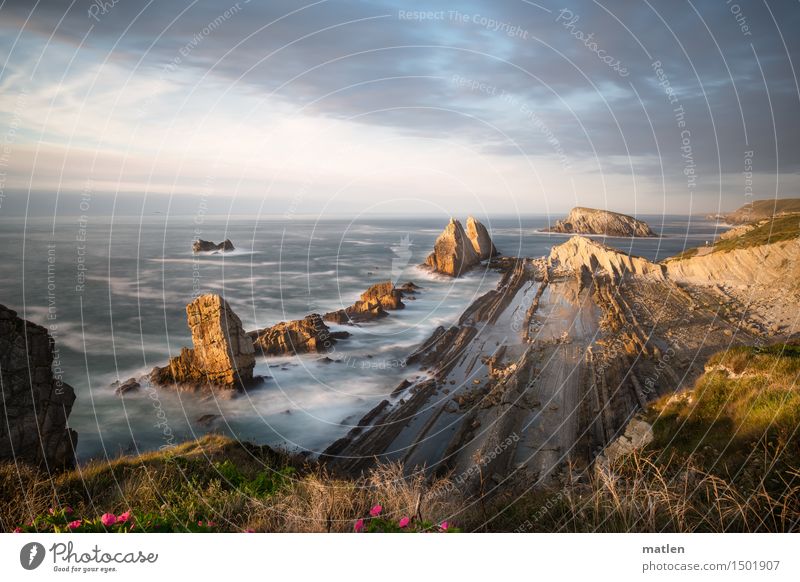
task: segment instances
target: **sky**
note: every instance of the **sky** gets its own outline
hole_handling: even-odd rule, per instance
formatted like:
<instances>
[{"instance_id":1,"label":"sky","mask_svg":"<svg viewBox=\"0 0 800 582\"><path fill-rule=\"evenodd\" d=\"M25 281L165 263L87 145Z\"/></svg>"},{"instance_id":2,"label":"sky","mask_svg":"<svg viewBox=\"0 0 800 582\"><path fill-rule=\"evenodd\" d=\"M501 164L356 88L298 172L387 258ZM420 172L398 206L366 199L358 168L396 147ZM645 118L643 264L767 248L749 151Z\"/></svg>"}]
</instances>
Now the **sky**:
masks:
<instances>
[{"instance_id":1,"label":"sky","mask_svg":"<svg viewBox=\"0 0 800 582\"><path fill-rule=\"evenodd\" d=\"M696 214L735 209L752 199L798 197L800 181L800 91L796 66L800 61L800 4L796 1L546 1L510 0L449 2L240 0L147 2L138 0L0 1L0 216L78 214L87 206L115 213L161 212L188 213L207 205L215 214L349 216L356 214L561 214L577 204L635 214Z\"/></svg>"}]
</instances>

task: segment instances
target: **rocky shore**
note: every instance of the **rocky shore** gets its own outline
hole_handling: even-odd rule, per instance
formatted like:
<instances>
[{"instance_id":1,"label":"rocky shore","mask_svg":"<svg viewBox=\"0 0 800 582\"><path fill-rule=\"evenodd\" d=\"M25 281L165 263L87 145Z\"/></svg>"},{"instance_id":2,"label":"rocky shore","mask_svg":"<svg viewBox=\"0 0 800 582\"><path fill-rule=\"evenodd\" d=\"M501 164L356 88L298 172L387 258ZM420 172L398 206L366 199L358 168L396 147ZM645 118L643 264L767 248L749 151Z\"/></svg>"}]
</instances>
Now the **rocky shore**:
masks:
<instances>
[{"instance_id":1,"label":"rocky shore","mask_svg":"<svg viewBox=\"0 0 800 582\"><path fill-rule=\"evenodd\" d=\"M210 252L226 252L235 250L233 243L228 239L227 239L220 243L216 243L200 239L198 239L193 242L192 247L193 253Z\"/></svg>"},{"instance_id":2,"label":"rocky shore","mask_svg":"<svg viewBox=\"0 0 800 582\"><path fill-rule=\"evenodd\" d=\"M331 445L321 457L334 471L356 476L383 461L399 461L410 473L423 467L430 474L463 474L463 488L467 493L507 485L511 480L531 486L547 486L571 481L568 469L583 474L603 451L628 430L630 417L660 396L678 391L703 373L702 363L712 354L736 345L754 345L768 338L798 337L796 326L776 328L763 323L757 309L743 296L722 291L760 278L746 266L768 263L771 282L762 288L777 303L800 309L797 240L748 249L712 260L702 257L656 263L624 253L577 235L553 249L547 258L503 261L504 274L496 289L475 300L454 326L438 328L407 360L419 367L342 438ZM793 290L774 284L783 279Z\"/></svg>"}]
</instances>

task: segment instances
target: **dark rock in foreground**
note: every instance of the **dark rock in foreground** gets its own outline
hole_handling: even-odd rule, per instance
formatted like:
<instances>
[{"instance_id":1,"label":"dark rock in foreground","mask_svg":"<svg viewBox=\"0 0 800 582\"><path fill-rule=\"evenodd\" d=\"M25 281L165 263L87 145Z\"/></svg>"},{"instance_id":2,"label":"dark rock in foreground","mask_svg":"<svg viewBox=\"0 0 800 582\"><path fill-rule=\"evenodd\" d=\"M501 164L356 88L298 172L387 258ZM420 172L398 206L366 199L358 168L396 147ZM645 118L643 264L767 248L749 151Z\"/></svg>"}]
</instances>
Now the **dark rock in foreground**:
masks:
<instances>
[{"instance_id":1,"label":"dark rock in foreground","mask_svg":"<svg viewBox=\"0 0 800 582\"><path fill-rule=\"evenodd\" d=\"M0 414L3 420L0 424L0 460L23 461L42 466L51 471L73 466L75 462L74 451L77 441L77 433L67 427L67 420L75 399L74 389L62 381L60 375L53 373L54 354L58 354L53 340L45 328L17 317L16 312L0 305L0 368L3 398L0 404Z\"/></svg>"}]
</instances>

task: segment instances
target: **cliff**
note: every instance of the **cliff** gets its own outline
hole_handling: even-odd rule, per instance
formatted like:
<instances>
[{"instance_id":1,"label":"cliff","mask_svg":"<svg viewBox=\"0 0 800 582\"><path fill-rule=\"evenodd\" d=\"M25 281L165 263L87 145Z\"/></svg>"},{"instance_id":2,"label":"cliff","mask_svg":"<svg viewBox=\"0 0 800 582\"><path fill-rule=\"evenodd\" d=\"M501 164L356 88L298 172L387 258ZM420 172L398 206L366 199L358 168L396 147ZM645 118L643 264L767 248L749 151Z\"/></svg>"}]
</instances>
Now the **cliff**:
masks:
<instances>
[{"instance_id":1,"label":"cliff","mask_svg":"<svg viewBox=\"0 0 800 582\"><path fill-rule=\"evenodd\" d=\"M229 390L236 389L253 380L253 369L255 365L254 349L252 339L245 334L241 321L222 297L214 294L207 294L199 297L186 306L188 324L192 335L193 348L183 348L178 356L171 359L166 367L156 368L151 372L150 379L154 384L171 385L180 389L219 388Z\"/></svg>"},{"instance_id":2,"label":"cliff","mask_svg":"<svg viewBox=\"0 0 800 582\"><path fill-rule=\"evenodd\" d=\"M619 237L652 237L657 236L646 223L630 216L610 211L575 206L564 220L557 221L553 227L546 229L550 232L569 234L592 234Z\"/></svg>"},{"instance_id":3,"label":"cliff","mask_svg":"<svg viewBox=\"0 0 800 582\"><path fill-rule=\"evenodd\" d=\"M792 213L800 213L800 198L789 198L785 199L779 199L757 200L743 206L733 212L709 216L710 219L719 219L729 224L740 224L770 218L773 216L780 216Z\"/></svg>"},{"instance_id":4,"label":"cliff","mask_svg":"<svg viewBox=\"0 0 800 582\"><path fill-rule=\"evenodd\" d=\"M587 274L591 275L602 269L615 279L620 279L624 274L641 275L660 279L664 279L664 270L661 265L655 264L644 258L632 256L582 236L574 236L564 243L553 247L548 258L548 264L552 269L572 271L579 275Z\"/></svg>"},{"instance_id":5,"label":"cliff","mask_svg":"<svg viewBox=\"0 0 800 582\"><path fill-rule=\"evenodd\" d=\"M74 389L53 374L54 342L46 329L18 317L16 312L0 305L0 369L3 397L0 406L0 460L26 461L43 467L50 471L69 467L74 464L74 449L77 443L77 433L67 427L67 422L75 397Z\"/></svg>"}]
</instances>

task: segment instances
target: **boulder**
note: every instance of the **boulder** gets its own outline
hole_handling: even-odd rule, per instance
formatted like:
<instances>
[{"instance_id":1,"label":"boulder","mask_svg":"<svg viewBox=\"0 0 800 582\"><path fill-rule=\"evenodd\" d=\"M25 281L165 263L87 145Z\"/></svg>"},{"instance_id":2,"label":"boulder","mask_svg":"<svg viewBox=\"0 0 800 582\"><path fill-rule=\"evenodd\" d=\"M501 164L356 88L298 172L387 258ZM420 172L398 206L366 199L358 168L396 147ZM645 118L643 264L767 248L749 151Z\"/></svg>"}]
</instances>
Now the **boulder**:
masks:
<instances>
[{"instance_id":1,"label":"boulder","mask_svg":"<svg viewBox=\"0 0 800 582\"><path fill-rule=\"evenodd\" d=\"M435 241L434 250L427 258L425 264L437 272L454 277L459 276L480 262L480 256L475 250L472 242L467 235L460 222L451 218L449 224Z\"/></svg>"},{"instance_id":2,"label":"boulder","mask_svg":"<svg viewBox=\"0 0 800 582\"><path fill-rule=\"evenodd\" d=\"M53 339L45 328L22 319L12 310L0 305L0 370L3 396L0 402L0 460L22 461L43 467L50 471L72 467L75 462L74 450L77 443L77 433L66 424L76 397L72 387L63 382L58 365L54 376L53 365L54 357L57 353Z\"/></svg>"},{"instance_id":3,"label":"boulder","mask_svg":"<svg viewBox=\"0 0 800 582\"><path fill-rule=\"evenodd\" d=\"M253 342L244 331L241 321L222 297L215 294L206 294L199 297L186 306L188 323L192 336L193 348L183 348L178 356L171 358L167 367L156 368L151 372L150 379L155 385L171 385L180 389L195 389L204 388L230 390L241 388L252 381L255 362Z\"/></svg>"},{"instance_id":4,"label":"boulder","mask_svg":"<svg viewBox=\"0 0 800 582\"><path fill-rule=\"evenodd\" d=\"M227 239L220 243L216 243L209 241L198 239L193 242L192 249L194 253L205 252L225 252L235 250L233 243L228 239Z\"/></svg>"},{"instance_id":5,"label":"boulder","mask_svg":"<svg viewBox=\"0 0 800 582\"><path fill-rule=\"evenodd\" d=\"M386 281L370 286L351 307L324 314L323 319L328 322L340 324L350 324L368 321L388 315L385 311L401 309L405 307L402 301L403 293L393 285L392 281Z\"/></svg>"},{"instance_id":6,"label":"boulder","mask_svg":"<svg viewBox=\"0 0 800 582\"><path fill-rule=\"evenodd\" d=\"M337 341L319 314L311 314L300 320L293 320L279 323L271 327L249 333L251 340L256 348L261 350L266 355L280 355L329 351Z\"/></svg>"},{"instance_id":7,"label":"boulder","mask_svg":"<svg viewBox=\"0 0 800 582\"><path fill-rule=\"evenodd\" d=\"M141 386L139 381L135 378L130 378L124 382L116 381L110 385L114 388L115 392L118 396L126 394L130 392L135 392L139 390Z\"/></svg>"},{"instance_id":8,"label":"boulder","mask_svg":"<svg viewBox=\"0 0 800 582\"><path fill-rule=\"evenodd\" d=\"M489 259L499 254L485 226L472 216L467 217L466 230L467 235L472 244L473 248L481 260Z\"/></svg>"},{"instance_id":9,"label":"boulder","mask_svg":"<svg viewBox=\"0 0 800 582\"><path fill-rule=\"evenodd\" d=\"M630 216L605 210L580 207L574 207L564 220L557 221L553 227L546 229L550 232L569 234L588 234L603 235L615 237L652 237L657 236L646 223Z\"/></svg>"}]
</instances>

